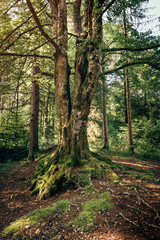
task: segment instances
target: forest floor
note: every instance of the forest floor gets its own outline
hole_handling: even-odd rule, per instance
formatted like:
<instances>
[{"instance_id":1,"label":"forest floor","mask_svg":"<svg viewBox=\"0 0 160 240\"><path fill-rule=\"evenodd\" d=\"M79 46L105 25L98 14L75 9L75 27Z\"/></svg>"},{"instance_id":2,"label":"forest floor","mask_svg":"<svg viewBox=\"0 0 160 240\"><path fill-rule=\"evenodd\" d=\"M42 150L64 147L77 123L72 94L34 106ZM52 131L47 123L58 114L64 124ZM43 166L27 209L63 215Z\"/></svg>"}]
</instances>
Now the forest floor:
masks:
<instances>
[{"instance_id":1,"label":"forest floor","mask_svg":"<svg viewBox=\"0 0 160 240\"><path fill-rule=\"evenodd\" d=\"M111 160L123 166L123 169L118 167L114 171L123 180L117 181L96 180L92 182L100 192L104 192L109 191L112 195L112 201L114 206L111 210L98 212L96 216L96 222L88 231L82 228L78 228L70 225L66 226L72 219L79 214L82 204L89 199L89 195L85 194L84 190L71 188L65 191L60 192L46 200L38 200L35 196L31 196L29 189L28 180L32 175L34 173L37 162L36 161L23 165L19 170L12 169L11 173L6 174L2 173L0 177L1 182L0 207L0 229L2 229L22 216L31 212L37 209L41 209L47 206L52 205L59 200L68 199L71 203L69 212L56 212L55 214L48 216L33 226L26 226L25 229L21 230L20 235L10 236L4 236L2 232L0 239L21 239L58 240L66 239L69 240L94 240L92 239L101 240L109 239L122 240L160 240L160 183L159 179L160 175L160 167L157 162L135 160L134 158L124 158L112 157Z\"/></svg>"}]
</instances>

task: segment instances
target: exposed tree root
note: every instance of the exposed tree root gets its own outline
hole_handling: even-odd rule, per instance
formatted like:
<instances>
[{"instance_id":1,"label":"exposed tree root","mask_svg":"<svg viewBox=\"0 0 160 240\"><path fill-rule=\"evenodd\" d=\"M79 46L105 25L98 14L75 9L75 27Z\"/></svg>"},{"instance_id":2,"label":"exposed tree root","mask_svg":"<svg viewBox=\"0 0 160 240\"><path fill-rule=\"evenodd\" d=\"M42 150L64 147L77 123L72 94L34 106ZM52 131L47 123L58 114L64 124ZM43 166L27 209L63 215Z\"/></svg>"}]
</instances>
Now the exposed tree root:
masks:
<instances>
[{"instance_id":1,"label":"exposed tree root","mask_svg":"<svg viewBox=\"0 0 160 240\"><path fill-rule=\"evenodd\" d=\"M153 220L153 222L158 218L160 218L158 211L147 203L139 194L137 190L137 188L133 188L135 189L130 189L126 192L121 192L116 195L129 195L131 197L136 197L138 200L140 205L140 203L142 203L150 209L151 209L154 214L156 215ZM142 214L147 215L147 213L138 208L133 207L129 205L126 206L137 212L138 213ZM140 228L140 226L135 223L136 222L130 220L127 218L121 213L119 215L128 222L137 227ZM155 225L156 224L151 224L145 221L142 222L152 228L159 229L160 229L160 227ZM136 194L134 194L127 192L130 190L135 190L136 192Z\"/></svg>"},{"instance_id":2,"label":"exposed tree root","mask_svg":"<svg viewBox=\"0 0 160 240\"><path fill-rule=\"evenodd\" d=\"M134 222L125 217L122 213L119 213L119 217L120 216L125 220L135 226L139 228L140 228L139 225L138 225Z\"/></svg>"},{"instance_id":3,"label":"exposed tree root","mask_svg":"<svg viewBox=\"0 0 160 240\"><path fill-rule=\"evenodd\" d=\"M90 187L92 184L92 179L97 178L107 178L105 177L111 178L113 172L110 167L112 161L106 158L94 153L90 153L86 152L86 159L81 159L80 162L79 170L75 171L73 170L76 168L75 163L75 158L72 157L63 153L50 154L46 157L41 159L38 165L35 173L32 180L31 185L32 195L37 194L40 199L44 199L47 198L56 192L60 187L65 186L70 183L74 183L78 188L82 187L83 188Z\"/></svg>"},{"instance_id":4,"label":"exposed tree root","mask_svg":"<svg viewBox=\"0 0 160 240\"><path fill-rule=\"evenodd\" d=\"M141 213L145 215L149 215L147 213L138 208L133 207L129 205L126 206L128 207L137 212L137 213Z\"/></svg>"},{"instance_id":5,"label":"exposed tree root","mask_svg":"<svg viewBox=\"0 0 160 240\"><path fill-rule=\"evenodd\" d=\"M137 193L137 195L142 203L144 204L153 211L154 215L155 213L156 215L153 221L154 221L158 218L160 218L158 211L147 203L146 201L139 196L137 189L135 189Z\"/></svg>"}]
</instances>

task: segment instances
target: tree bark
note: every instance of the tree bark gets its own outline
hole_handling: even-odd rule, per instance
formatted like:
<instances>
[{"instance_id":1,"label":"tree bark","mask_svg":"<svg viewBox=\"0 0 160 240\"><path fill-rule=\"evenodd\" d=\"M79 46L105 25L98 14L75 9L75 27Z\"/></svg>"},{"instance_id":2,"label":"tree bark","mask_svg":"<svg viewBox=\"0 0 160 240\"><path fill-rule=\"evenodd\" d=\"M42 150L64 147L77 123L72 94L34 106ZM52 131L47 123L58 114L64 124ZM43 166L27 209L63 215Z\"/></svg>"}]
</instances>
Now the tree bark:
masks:
<instances>
[{"instance_id":1,"label":"tree bark","mask_svg":"<svg viewBox=\"0 0 160 240\"><path fill-rule=\"evenodd\" d=\"M56 86L57 98L58 120L59 125L58 130L58 139L59 151L63 151L72 155L76 159L83 156L83 152L88 151L87 132L87 124L91 101L97 86L100 66L100 56L102 32L102 18L96 9L101 9L101 2L99 2L97 6L93 7L93 0L89 7L89 15L96 20L92 21L91 17L87 17L88 23L88 35L84 38L77 38L75 72L74 95L72 108L71 104L69 80L70 70L67 57L67 25L66 2L63 0L58 1L57 10L58 14L56 17L58 22L57 25L57 41L60 51L57 51L55 55L56 71ZM76 34L80 33L81 26L81 22L76 20L80 17L80 1L77 0L74 4L73 12ZM53 4L54 0L50 1L50 7L52 8L56 5ZM90 38L92 42L89 44L86 37ZM54 13L52 9L50 13ZM89 58L87 53L89 50Z\"/></svg>"},{"instance_id":2,"label":"tree bark","mask_svg":"<svg viewBox=\"0 0 160 240\"><path fill-rule=\"evenodd\" d=\"M81 4L81 0L74 0L73 3L73 16L74 28L74 32L78 35L80 35L82 31L81 20L80 10Z\"/></svg>"},{"instance_id":3,"label":"tree bark","mask_svg":"<svg viewBox=\"0 0 160 240\"><path fill-rule=\"evenodd\" d=\"M131 106L130 93L129 86L128 71L129 70L125 70L125 76L126 88L126 92L127 106L127 110L128 126L129 139L129 143L130 151L133 152L134 152L133 144L133 140L132 125L132 121Z\"/></svg>"},{"instance_id":4,"label":"tree bark","mask_svg":"<svg viewBox=\"0 0 160 240\"><path fill-rule=\"evenodd\" d=\"M43 131L43 135L45 139L46 140L47 140L48 134L48 121L49 123L48 118L48 110L49 100L50 94L50 90L48 90L45 97L45 101L44 112L44 122Z\"/></svg>"},{"instance_id":5,"label":"tree bark","mask_svg":"<svg viewBox=\"0 0 160 240\"><path fill-rule=\"evenodd\" d=\"M127 109L127 116L128 128L129 144L130 151L133 153L134 152L133 143L132 125L132 121L131 106L130 92L129 85L128 73L128 69L126 69L124 70L125 80L125 87L126 93ZM125 0L123 0L123 15L124 29L124 33L125 47L127 47L127 30L126 13L126 7ZM128 62L127 55L125 52L126 58L126 65Z\"/></svg>"},{"instance_id":6,"label":"tree bark","mask_svg":"<svg viewBox=\"0 0 160 240\"><path fill-rule=\"evenodd\" d=\"M125 115L125 119L124 117L125 123L129 124L128 123L127 110L127 105L126 92L126 81L124 81L124 86L123 84L124 88L124 107Z\"/></svg>"},{"instance_id":7,"label":"tree bark","mask_svg":"<svg viewBox=\"0 0 160 240\"><path fill-rule=\"evenodd\" d=\"M34 160L36 152L38 151L38 123L39 105L39 85L36 80L33 80L32 83L32 89L31 102L31 106L30 123L30 131L29 146L29 150L28 159ZM40 69L36 67L38 66L33 66L33 78L38 73L38 69Z\"/></svg>"},{"instance_id":8,"label":"tree bark","mask_svg":"<svg viewBox=\"0 0 160 240\"><path fill-rule=\"evenodd\" d=\"M106 111L106 86L105 79L102 79L103 95L103 148L108 150L109 149L109 145L108 130L107 116Z\"/></svg>"}]
</instances>

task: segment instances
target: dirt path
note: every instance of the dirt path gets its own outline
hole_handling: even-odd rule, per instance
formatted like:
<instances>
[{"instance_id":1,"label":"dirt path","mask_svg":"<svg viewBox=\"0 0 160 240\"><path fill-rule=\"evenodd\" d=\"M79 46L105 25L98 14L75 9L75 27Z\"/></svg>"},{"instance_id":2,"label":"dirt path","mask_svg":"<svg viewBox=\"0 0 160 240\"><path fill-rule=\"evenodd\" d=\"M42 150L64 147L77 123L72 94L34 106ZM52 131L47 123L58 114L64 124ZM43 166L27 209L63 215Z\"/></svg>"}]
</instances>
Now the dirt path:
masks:
<instances>
[{"instance_id":1,"label":"dirt path","mask_svg":"<svg viewBox=\"0 0 160 240\"><path fill-rule=\"evenodd\" d=\"M25 229L21 234L25 236L25 239L43 239L50 240L52 236L56 234L58 239L82 240L102 239L131 240L160 240L160 183L158 180L160 176L160 167L155 163L139 163L132 159L125 159L113 158L112 161L121 164L114 170L124 181L107 182L103 180L92 182L96 185L100 192L108 191L112 193L113 197L114 208L109 211L99 212L96 219L96 223L93 228L88 231L86 231L72 227L64 228L65 224L75 217L78 213L82 203L84 203L87 199L82 190L71 189L60 193L46 200L41 201L35 198L37 196L31 197L28 188L28 181L34 171L36 166L36 161L25 165L11 175L2 175L0 178L1 182L0 191L0 209L1 213L0 220L0 225L1 231L5 225L6 226L20 217L32 211L52 204L61 199L69 199L72 203L70 212L66 215L61 215L57 213L55 216L51 216L41 222L37 225L28 229ZM15 239L10 237L7 239Z\"/></svg>"}]
</instances>

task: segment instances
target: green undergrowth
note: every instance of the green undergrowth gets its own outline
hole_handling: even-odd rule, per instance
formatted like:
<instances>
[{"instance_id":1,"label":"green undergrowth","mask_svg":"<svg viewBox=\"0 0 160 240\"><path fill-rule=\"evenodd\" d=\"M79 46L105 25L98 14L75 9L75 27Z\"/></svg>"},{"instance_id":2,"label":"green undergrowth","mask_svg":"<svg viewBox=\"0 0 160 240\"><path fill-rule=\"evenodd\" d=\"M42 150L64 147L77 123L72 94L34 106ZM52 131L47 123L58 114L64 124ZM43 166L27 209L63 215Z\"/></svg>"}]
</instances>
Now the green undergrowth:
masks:
<instances>
[{"instance_id":1,"label":"green undergrowth","mask_svg":"<svg viewBox=\"0 0 160 240\"><path fill-rule=\"evenodd\" d=\"M9 161L4 163L0 163L0 173L3 174L8 174L8 173L12 174L17 171L24 165L30 162L26 161L28 160L19 161L15 161L9 160Z\"/></svg>"},{"instance_id":2,"label":"green undergrowth","mask_svg":"<svg viewBox=\"0 0 160 240\"><path fill-rule=\"evenodd\" d=\"M133 153L129 151L126 151L122 149L123 150L114 150L108 149L110 150L103 149L101 149L97 152L100 152L100 154L103 154L107 156L108 157L114 158L115 157L123 159L131 159L142 164L146 164L145 163L149 164L154 161L155 162L158 164L160 164L160 154L156 153L158 154L155 156L152 151L148 154L141 154L136 152L136 151Z\"/></svg>"},{"instance_id":3,"label":"green undergrowth","mask_svg":"<svg viewBox=\"0 0 160 240\"><path fill-rule=\"evenodd\" d=\"M128 175L129 175L135 178L135 179L146 180L150 181L154 181L155 175L154 173L147 171L149 172L143 173L138 173L134 171L130 172L128 171L124 171L121 173Z\"/></svg>"},{"instance_id":4,"label":"green undergrowth","mask_svg":"<svg viewBox=\"0 0 160 240\"><path fill-rule=\"evenodd\" d=\"M135 166L127 165L119 163L115 163L112 167L113 170L119 170L121 174L128 175L134 177L136 179L144 180L148 181L152 181L156 183L160 183L159 182L158 174L155 173L150 170L143 169L138 166ZM142 164L141 166L143 166Z\"/></svg>"},{"instance_id":5,"label":"green undergrowth","mask_svg":"<svg viewBox=\"0 0 160 240\"><path fill-rule=\"evenodd\" d=\"M71 156L67 156L62 153L58 153L57 155L49 154L40 160L35 173L31 180L31 187L32 195L39 194L40 199L44 199L52 195L57 191L61 189L67 188L68 185L71 184L75 185L78 189L80 187L84 188L92 184L92 179L99 179L104 178L111 179L115 177L111 168L112 162L104 156L94 153L90 153L85 159L81 159L78 166L75 165L75 160Z\"/></svg>"},{"instance_id":6,"label":"green undergrowth","mask_svg":"<svg viewBox=\"0 0 160 240\"><path fill-rule=\"evenodd\" d=\"M90 229L94 224L96 221L96 216L98 212L104 211L108 211L113 208L113 204L111 202L112 197L110 193L106 192L104 193L96 193L93 195L91 200L85 202L82 206L82 210L79 214L72 222L72 226L74 226L82 228L86 230Z\"/></svg>"},{"instance_id":7,"label":"green undergrowth","mask_svg":"<svg viewBox=\"0 0 160 240\"><path fill-rule=\"evenodd\" d=\"M58 211L68 212L70 208L70 204L68 200L59 200L61 201L57 201L53 206L49 206L41 209L36 210L20 218L16 221L12 223L11 224L11 225L5 228L4 228L3 232L5 235L12 234L13 234L21 230L22 230L28 226L32 226L36 224L42 220L46 217L51 215Z\"/></svg>"}]
</instances>

